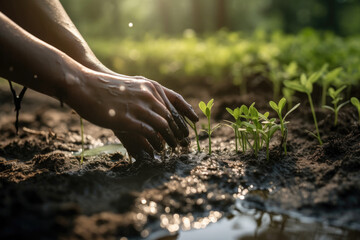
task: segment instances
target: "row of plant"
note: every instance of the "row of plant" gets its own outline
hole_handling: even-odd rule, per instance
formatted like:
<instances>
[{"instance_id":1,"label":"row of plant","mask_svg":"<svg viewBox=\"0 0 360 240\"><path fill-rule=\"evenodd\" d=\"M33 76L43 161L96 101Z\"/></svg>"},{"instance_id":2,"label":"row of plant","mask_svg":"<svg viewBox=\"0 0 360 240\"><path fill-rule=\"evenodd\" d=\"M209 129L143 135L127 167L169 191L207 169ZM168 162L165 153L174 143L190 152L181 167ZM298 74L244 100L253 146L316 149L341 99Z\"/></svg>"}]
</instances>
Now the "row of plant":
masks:
<instances>
[{"instance_id":1,"label":"row of plant","mask_svg":"<svg viewBox=\"0 0 360 240\"><path fill-rule=\"evenodd\" d=\"M222 31L207 37L198 37L190 30L185 31L183 38L156 38L146 35L143 40L138 41L133 39L115 40L92 40L91 44L97 54L105 62L115 70L125 74L136 75L140 72L147 77L163 82L171 80L176 81L192 81L197 80L202 83L205 79L214 84L220 81L226 81L238 86L242 94L247 91L248 81L254 79L254 76L263 76L262 80L271 82L273 86L274 100L278 101L281 95L288 96L292 95L292 90L285 86L284 81L297 78L303 73L308 75L324 67L324 74L330 74L325 78L315 83L323 88L325 95L330 82L338 86L345 84L350 94L352 86L358 85L360 80L360 37L342 38L329 33L321 33L307 29L296 35L287 35L280 32L268 34L260 30L249 36L238 32L226 32ZM326 69L336 69L334 73ZM324 105L324 93L321 105Z\"/></svg>"},{"instance_id":2,"label":"row of plant","mask_svg":"<svg viewBox=\"0 0 360 240\"><path fill-rule=\"evenodd\" d=\"M284 97L277 103L270 101L269 106L276 112L278 119L274 118L269 118L269 112L261 113L255 108L255 102L248 107L243 105L234 109L226 108L227 112L233 117L233 121L226 120L221 124L211 125L211 111L215 101L212 99L207 103L201 101L198 106L207 119L207 124L200 130L207 133L208 137L208 153L212 154L212 144L211 137L213 132L222 125L230 127L233 129L235 136L235 149L236 153L240 152L239 149L244 153L251 148L256 158L261 148L266 147L266 158L269 159L269 152L270 142L277 131L281 132L281 146L285 155L287 154L287 143L288 127L289 121L285 121L288 115L300 106L300 103L297 104L284 114L285 106L287 102ZM318 141L321 146L323 144L318 127L316 115L311 96L312 90L312 85L319 77L320 72L315 72L308 79L304 73L299 80L286 82L290 89L306 93L308 97L310 106L314 121L316 132L314 133L309 131ZM333 107L325 105L324 107L334 112L334 125L337 126L338 113L342 106L348 103L349 101L338 103L342 100L341 93L347 86L343 86L338 89L329 88L328 92L332 100ZM194 131L198 152L202 152L199 141L199 136L196 124L187 119L186 120ZM358 98L352 96L351 102L357 109L359 116L358 120L360 125L360 102Z\"/></svg>"}]
</instances>

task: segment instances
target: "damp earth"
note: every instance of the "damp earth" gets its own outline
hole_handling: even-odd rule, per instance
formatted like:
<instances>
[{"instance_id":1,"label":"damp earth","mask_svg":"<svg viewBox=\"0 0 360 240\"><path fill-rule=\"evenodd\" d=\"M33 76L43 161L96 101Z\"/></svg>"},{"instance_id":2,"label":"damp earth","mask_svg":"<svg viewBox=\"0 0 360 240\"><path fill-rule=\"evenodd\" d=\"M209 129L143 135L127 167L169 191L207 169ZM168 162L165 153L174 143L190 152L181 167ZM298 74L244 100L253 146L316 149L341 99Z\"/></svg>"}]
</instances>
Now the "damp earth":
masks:
<instances>
[{"instance_id":1,"label":"damp earth","mask_svg":"<svg viewBox=\"0 0 360 240\"><path fill-rule=\"evenodd\" d=\"M86 155L83 165L79 165L79 157L77 153L81 147L80 126L78 116L71 113L71 109L61 106L57 101L31 91L25 96L19 118L19 134L16 135L14 126L15 116L11 93L3 86L0 91L0 222L0 239L19 239L31 237L38 239L261 239L360 239L360 126L356 122L356 111L349 106L339 113L339 127L332 127L333 115L318 108L319 126L325 145L319 146L314 138L304 130L313 129L311 112L303 106L289 118L288 155L283 157L279 148L280 136L271 144L270 159L266 160L265 152L261 151L256 159L250 151L244 153L234 153L234 137L231 129L223 127L213 133L213 155L207 155L207 135L201 134L200 141L203 151L197 154L194 140L191 148L160 156L153 160L130 161L112 132L85 122L85 144L87 148L93 148L93 152ZM215 97L215 121L228 118L225 108L256 102L257 109L269 112L266 95L255 96L251 95ZM194 106L202 99L188 98Z\"/></svg>"}]
</instances>

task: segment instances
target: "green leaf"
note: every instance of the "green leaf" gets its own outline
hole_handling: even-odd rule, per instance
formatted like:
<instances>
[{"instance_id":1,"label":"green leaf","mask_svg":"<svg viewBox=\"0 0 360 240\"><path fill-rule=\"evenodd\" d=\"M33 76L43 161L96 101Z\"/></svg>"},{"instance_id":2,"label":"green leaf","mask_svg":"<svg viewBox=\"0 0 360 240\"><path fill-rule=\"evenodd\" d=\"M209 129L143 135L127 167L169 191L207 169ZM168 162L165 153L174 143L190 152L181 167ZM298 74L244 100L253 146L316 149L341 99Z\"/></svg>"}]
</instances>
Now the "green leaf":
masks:
<instances>
[{"instance_id":1,"label":"green leaf","mask_svg":"<svg viewBox=\"0 0 360 240\"><path fill-rule=\"evenodd\" d=\"M303 74L305 73L301 74L300 79L300 84L304 86L305 86L306 82L307 82L307 78L305 74Z\"/></svg>"},{"instance_id":2,"label":"green leaf","mask_svg":"<svg viewBox=\"0 0 360 240\"><path fill-rule=\"evenodd\" d=\"M211 112L209 108L207 106L206 108L205 112L206 110L205 115L208 117L206 118L210 118Z\"/></svg>"},{"instance_id":3,"label":"green leaf","mask_svg":"<svg viewBox=\"0 0 360 240\"><path fill-rule=\"evenodd\" d=\"M283 98L279 101L278 108L279 106L279 111L281 114L281 112L284 107L286 103L286 99L284 98Z\"/></svg>"},{"instance_id":4,"label":"green leaf","mask_svg":"<svg viewBox=\"0 0 360 240\"><path fill-rule=\"evenodd\" d=\"M269 131L269 137L272 138L272 137L276 131L280 129L280 126L279 125L275 125L271 127Z\"/></svg>"},{"instance_id":5,"label":"green leaf","mask_svg":"<svg viewBox=\"0 0 360 240\"><path fill-rule=\"evenodd\" d=\"M297 109L300 105L300 103L297 104L291 109L286 113L283 119L284 122L286 118L291 112L292 112Z\"/></svg>"},{"instance_id":6,"label":"green leaf","mask_svg":"<svg viewBox=\"0 0 360 240\"><path fill-rule=\"evenodd\" d=\"M360 101L357 99L359 98L353 97L351 98L351 102L355 107L360 108Z\"/></svg>"},{"instance_id":7,"label":"green leaf","mask_svg":"<svg viewBox=\"0 0 360 240\"><path fill-rule=\"evenodd\" d=\"M350 102L348 101L341 103L337 108L337 110L339 110L344 106Z\"/></svg>"},{"instance_id":8,"label":"green leaf","mask_svg":"<svg viewBox=\"0 0 360 240\"><path fill-rule=\"evenodd\" d=\"M312 74L311 74L309 78L308 77L308 82L310 82L312 84L316 82L317 82L317 80L321 77L321 73L320 72L316 72Z\"/></svg>"},{"instance_id":9,"label":"green leaf","mask_svg":"<svg viewBox=\"0 0 360 240\"><path fill-rule=\"evenodd\" d=\"M343 70L342 67L338 67L340 68L336 68L329 72L325 75L324 80L327 84L331 84L335 79L336 81L336 79L342 71Z\"/></svg>"},{"instance_id":10,"label":"green leaf","mask_svg":"<svg viewBox=\"0 0 360 240\"><path fill-rule=\"evenodd\" d=\"M273 110L274 109L277 113L279 110L279 109L277 105L274 101L270 101L269 104Z\"/></svg>"},{"instance_id":11,"label":"green leaf","mask_svg":"<svg viewBox=\"0 0 360 240\"><path fill-rule=\"evenodd\" d=\"M312 82L308 81L306 84L305 89L306 87L306 92L308 93L312 93L313 89L313 85Z\"/></svg>"},{"instance_id":12,"label":"green leaf","mask_svg":"<svg viewBox=\"0 0 360 240\"><path fill-rule=\"evenodd\" d=\"M332 111L335 112L335 109L334 108L330 106L325 105L321 107Z\"/></svg>"},{"instance_id":13,"label":"green leaf","mask_svg":"<svg viewBox=\"0 0 360 240\"><path fill-rule=\"evenodd\" d=\"M335 97L336 97L348 86L345 85L339 88L335 91Z\"/></svg>"},{"instance_id":14,"label":"green leaf","mask_svg":"<svg viewBox=\"0 0 360 240\"><path fill-rule=\"evenodd\" d=\"M226 108L226 109L228 112L229 113L234 117L236 117L234 115L234 111L231 109L227 107Z\"/></svg>"},{"instance_id":15,"label":"green leaf","mask_svg":"<svg viewBox=\"0 0 360 240\"><path fill-rule=\"evenodd\" d=\"M207 108L209 108L210 112L214 104L213 101L214 103L214 99L211 99L207 104Z\"/></svg>"},{"instance_id":16,"label":"green leaf","mask_svg":"<svg viewBox=\"0 0 360 240\"><path fill-rule=\"evenodd\" d=\"M199 107L204 114L205 116L206 114L206 105L202 100L199 104Z\"/></svg>"},{"instance_id":17,"label":"green leaf","mask_svg":"<svg viewBox=\"0 0 360 240\"><path fill-rule=\"evenodd\" d=\"M287 88L292 89L296 91L306 93L307 91L305 87L298 82L296 81L284 81L284 84Z\"/></svg>"}]
</instances>

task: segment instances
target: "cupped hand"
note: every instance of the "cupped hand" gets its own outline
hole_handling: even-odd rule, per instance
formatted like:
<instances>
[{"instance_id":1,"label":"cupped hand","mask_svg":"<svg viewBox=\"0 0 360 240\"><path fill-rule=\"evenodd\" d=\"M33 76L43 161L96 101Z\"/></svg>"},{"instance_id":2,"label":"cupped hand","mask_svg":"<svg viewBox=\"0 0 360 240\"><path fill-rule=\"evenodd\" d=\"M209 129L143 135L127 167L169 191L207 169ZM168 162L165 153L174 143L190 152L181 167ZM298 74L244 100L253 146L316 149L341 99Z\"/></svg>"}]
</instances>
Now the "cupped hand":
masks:
<instances>
[{"instance_id":1,"label":"cupped hand","mask_svg":"<svg viewBox=\"0 0 360 240\"><path fill-rule=\"evenodd\" d=\"M170 147L175 148L180 141L184 142L189 133L188 129L183 117L185 116L195 122L199 120L191 105L184 100L182 96L175 92L162 86L156 82L142 77L120 77L93 71L89 71L83 79L78 80L79 91L75 91L69 103L82 117L100 126L112 129L119 138L131 155L138 159L142 157L144 152L153 157L154 150L159 151L163 150L165 141Z\"/></svg>"}]
</instances>

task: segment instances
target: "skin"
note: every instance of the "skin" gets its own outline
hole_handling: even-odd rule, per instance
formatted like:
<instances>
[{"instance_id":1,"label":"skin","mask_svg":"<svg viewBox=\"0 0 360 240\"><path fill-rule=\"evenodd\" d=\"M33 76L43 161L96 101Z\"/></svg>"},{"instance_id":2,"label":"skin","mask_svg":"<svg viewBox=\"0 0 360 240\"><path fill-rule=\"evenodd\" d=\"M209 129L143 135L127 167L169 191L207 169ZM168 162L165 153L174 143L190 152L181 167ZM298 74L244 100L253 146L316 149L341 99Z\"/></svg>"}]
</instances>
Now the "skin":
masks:
<instances>
[{"instance_id":1,"label":"skin","mask_svg":"<svg viewBox=\"0 0 360 240\"><path fill-rule=\"evenodd\" d=\"M105 67L96 57L68 16L58 0L0 0L0 76L4 78L58 99L73 108L80 116L97 125L107 128L112 129L127 149L129 153L137 159L141 159L149 155L153 156L154 150L161 151L164 147L164 142L174 148L180 143L188 143L187 137L189 133L183 117L187 117L194 122L198 121L198 117L190 105L177 93L151 80L137 76L127 76L116 73Z\"/></svg>"}]
</instances>

